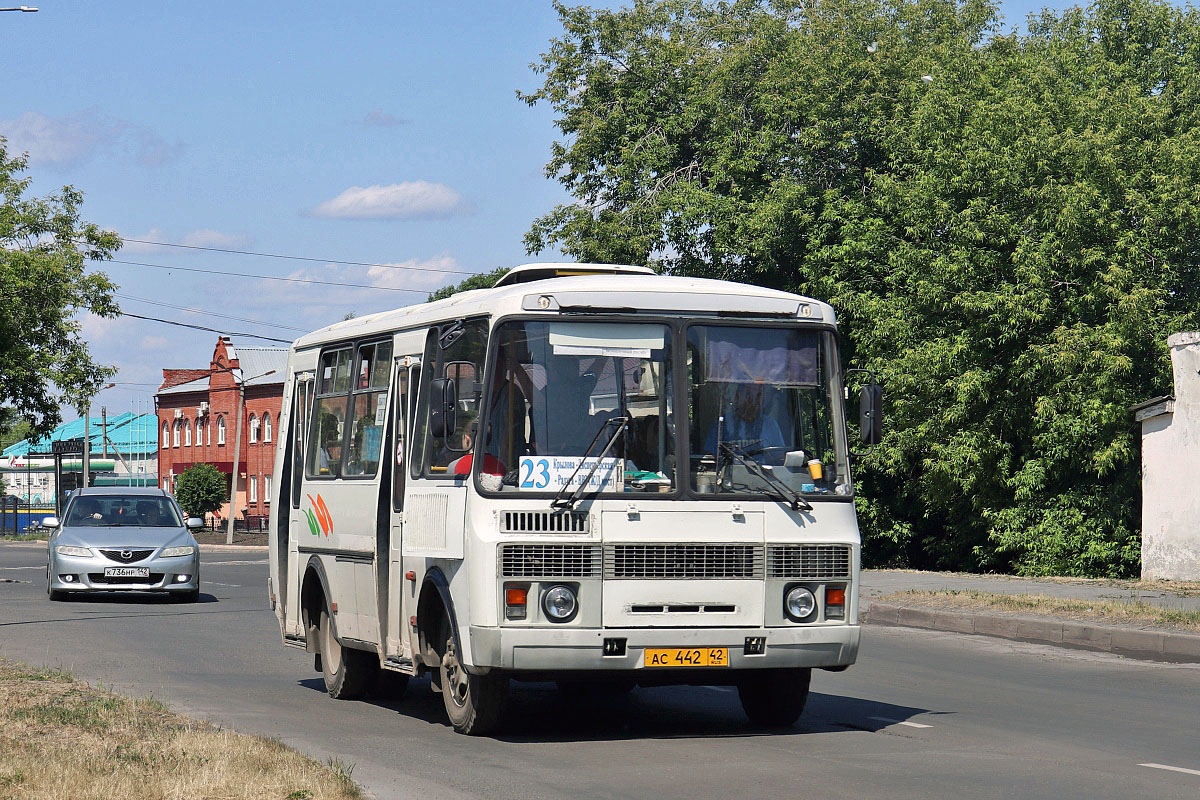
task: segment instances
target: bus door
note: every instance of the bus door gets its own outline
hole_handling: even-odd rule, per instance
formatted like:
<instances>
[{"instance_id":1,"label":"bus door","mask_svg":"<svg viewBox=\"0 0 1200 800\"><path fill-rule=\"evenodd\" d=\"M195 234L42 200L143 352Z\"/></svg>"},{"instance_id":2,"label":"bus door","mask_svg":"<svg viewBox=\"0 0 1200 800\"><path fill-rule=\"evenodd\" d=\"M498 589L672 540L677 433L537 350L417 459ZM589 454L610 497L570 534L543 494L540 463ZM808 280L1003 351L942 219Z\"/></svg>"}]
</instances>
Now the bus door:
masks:
<instances>
[{"instance_id":1,"label":"bus door","mask_svg":"<svg viewBox=\"0 0 1200 800\"><path fill-rule=\"evenodd\" d=\"M295 373L292 386L289 426L283 430L288 431L290 456L287 460L290 468L288 478L291 484L287 488L290 505L284 508L288 519L286 542L279 542L278 555L279 573L278 580L278 604L284 617L284 634L303 636L298 589L299 552L298 546L307 530L306 520L300 508L303 496L304 456L306 452L315 376L311 370ZM285 486L279 488L281 498Z\"/></svg>"},{"instance_id":2,"label":"bus door","mask_svg":"<svg viewBox=\"0 0 1200 800\"><path fill-rule=\"evenodd\" d=\"M408 617L416 612L416 581L407 580L402 556L406 479L408 468L408 449L411 438L412 411L419 382L420 356L415 354L395 358L389 445L390 477L387 485L381 487L390 507L389 524L383 529L387 536L386 556L379 559L380 570L378 599L381 630L385 637L385 659L402 669L412 666L413 657L407 623ZM381 546L379 553L385 553L385 548Z\"/></svg>"}]
</instances>

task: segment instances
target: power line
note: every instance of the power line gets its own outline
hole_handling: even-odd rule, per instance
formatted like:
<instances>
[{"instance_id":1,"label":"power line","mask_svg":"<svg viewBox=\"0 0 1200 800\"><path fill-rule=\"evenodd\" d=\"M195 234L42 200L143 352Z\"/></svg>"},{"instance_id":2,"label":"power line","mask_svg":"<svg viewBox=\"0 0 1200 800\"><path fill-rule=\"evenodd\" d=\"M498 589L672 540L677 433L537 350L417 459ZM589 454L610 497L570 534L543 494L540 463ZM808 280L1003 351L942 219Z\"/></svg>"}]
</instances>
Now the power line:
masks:
<instances>
[{"instance_id":1,"label":"power line","mask_svg":"<svg viewBox=\"0 0 1200 800\"><path fill-rule=\"evenodd\" d=\"M205 246L199 246L143 240L129 238L122 241L158 246L244 255L301 261L371 267L469 275L475 274L467 270L445 269L426 267L353 261L299 256Z\"/></svg>"},{"instance_id":2,"label":"power line","mask_svg":"<svg viewBox=\"0 0 1200 800\"><path fill-rule=\"evenodd\" d=\"M309 332L302 328L236 316L189 307L118 293L113 293L116 297L194 313L199 313L241 322L274 327L304 333Z\"/></svg>"},{"instance_id":3,"label":"power line","mask_svg":"<svg viewBox=\"0 0 1200 800\"><path fill-rule=\"evenodd\" d=\"M293 340L282 339L249 333L224 331L204 326L157 318L144 316L125 311L119 311L119 315L138 319L152 321L175 326L216 333L227 336L233 336L259 339L291 345Z\"/></svg>"},{"instance_id":4,"label":"power line","mask_svg":"<svg viewBox=\"0 0 1200 800\"><path fill-rule=\"evenodd\" d=\"M146 267L167 270L174 270L268 280L287 282L389 291L406 292L420 294L428 294L428 290L423 290L394 287L375 286L364 284L324 281L316 279L305 279L206 269L112 259L97 260L97 263L114 263Z\"/></svg>"}]
</instances>

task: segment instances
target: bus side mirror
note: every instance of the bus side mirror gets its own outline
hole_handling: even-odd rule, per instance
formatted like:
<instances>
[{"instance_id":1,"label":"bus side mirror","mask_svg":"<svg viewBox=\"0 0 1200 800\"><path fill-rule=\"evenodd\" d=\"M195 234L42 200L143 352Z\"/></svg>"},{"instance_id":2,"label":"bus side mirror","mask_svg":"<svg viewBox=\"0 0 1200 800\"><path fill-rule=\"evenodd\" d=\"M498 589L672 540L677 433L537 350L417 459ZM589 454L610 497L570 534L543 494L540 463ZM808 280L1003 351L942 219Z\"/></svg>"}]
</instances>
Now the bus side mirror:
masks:
<instances>
[{"instance_id":1,"label":"bus side mirror","mask_svg":"<svg viewBox=\"0 0 1200 800\"><path fill-rule=\"evenodd\" d=\"M878 444L882 438L882 407L883 391L880 385L873 382L864 386L860 392L859 413L859 421L861 440L863 444L872 445Z\"/></svg>"},{"instance_id":2,"label":"bus side mirror","mask_svg":"<svg viewBox=\"0 0 1200 800\"><path fill-rule=\"evenodd\" d=\"M433 437L440 439L447 437L456 427L456 385L454 380L450 378L435 378L430 383L430 432Z\"/></svg>"}]
</instances>

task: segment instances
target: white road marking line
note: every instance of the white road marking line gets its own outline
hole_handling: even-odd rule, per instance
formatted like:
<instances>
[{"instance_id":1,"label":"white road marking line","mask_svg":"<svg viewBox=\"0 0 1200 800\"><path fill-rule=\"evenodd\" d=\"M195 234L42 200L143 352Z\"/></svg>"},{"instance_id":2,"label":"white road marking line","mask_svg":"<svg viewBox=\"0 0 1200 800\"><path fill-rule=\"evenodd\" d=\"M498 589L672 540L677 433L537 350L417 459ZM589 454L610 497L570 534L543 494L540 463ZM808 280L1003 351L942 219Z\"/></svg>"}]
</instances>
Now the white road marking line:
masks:
<instances>
[{"instance_id":1,"label":"white road marking line","mask_svg":"<svg viewBox=\"0 0 1200 800\"><path fill-rule=\"evenodd\" d=\"M24 570L37 569L44 570L46 567L46 565L37 565L35 566L27 566L5 567L0 567L0 569L11 570Z\"/></svg>"},{"instance_id":2,"label":"white road marking line","mask_svg":"<svg viewBox=\"0 0 1200 800\"><path fill-rule=\"evenodd\" d=\"M882 717L872 716L867 719L884 722L890 724L895 724L922 729L931 728L931 725L923 724L909 721L905 721Z\"/></svg>"},{"instance_id":3,"label":"white road marking line","mask_svg":"<svg viewBox=\"0 0 1200 800\"><path fill-rule=\"evenodd\" d=\"M229 561L202 561L203 564L208 565L244 565L267 564L268 562L266 558L261 560L251 560Z\"/></svg>"},{"instance_id":4,"label":"white road marking line","mask_svg":"<svg viewBox=\"0 0 1200 800\"><path fill-rule=\"evenodd\" d=\"M232 584L221 583L210 581L203 581L204 586L219 586L235 588L241 588L241 586Z\"/></svg>"},{"instance_id":5,"label":"white road marking line","mask_svg":"<svg viewBox=\"0 0 1200 800\"><path fill-rule=\"evenodd\" d=\"M1139 763L1138 766L1171 771L1187 774L1200 776L1200 770L1173 766L1155 763Z\"/></svg>"}]
</instances>

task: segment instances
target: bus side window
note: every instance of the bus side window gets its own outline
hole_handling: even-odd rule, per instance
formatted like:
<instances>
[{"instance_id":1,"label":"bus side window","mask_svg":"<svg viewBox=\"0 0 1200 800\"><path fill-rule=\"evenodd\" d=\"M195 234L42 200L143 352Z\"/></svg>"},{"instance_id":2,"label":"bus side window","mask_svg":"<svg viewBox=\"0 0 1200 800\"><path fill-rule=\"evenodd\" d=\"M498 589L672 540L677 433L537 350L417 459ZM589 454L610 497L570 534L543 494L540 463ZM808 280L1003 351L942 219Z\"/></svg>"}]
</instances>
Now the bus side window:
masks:
<instances>
[{"instance_id":1,"label":"bus side window","mask_svg":"<svg viewBox=\"0 0 1200 800\"><path fill-rule=\"evenodd\" d=\"M413 432L420 458L413 460L413 477L462 477L467 473L451 471L450 466L469 471L469 460L463 460L472 447L479 407L480 382L487 347L488 321L485 317L467 320L442 344L441 331L455 324L432 328L429 334L423 361L425 372L421 380L418 415L419 430ZM441 438L429 436L430 400L430 384L434 377L453 379L462 394L456 393L458 403L454 429Z\"/></svg>"},{"instance_id":2,"label":"bus side window","mask_svg":"<svg viewBox=\"0 0 1200 800\"><path fill-rule=\"evenodd\" d=\"M328 351L322 354L317 376L316 397L313 407L313 420L307 449L306 470L308 477L339 477L341 473L341 464L350 388L350 364L352 348L347 347L337 350Z\"/></svg>"}]
</instances>

